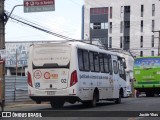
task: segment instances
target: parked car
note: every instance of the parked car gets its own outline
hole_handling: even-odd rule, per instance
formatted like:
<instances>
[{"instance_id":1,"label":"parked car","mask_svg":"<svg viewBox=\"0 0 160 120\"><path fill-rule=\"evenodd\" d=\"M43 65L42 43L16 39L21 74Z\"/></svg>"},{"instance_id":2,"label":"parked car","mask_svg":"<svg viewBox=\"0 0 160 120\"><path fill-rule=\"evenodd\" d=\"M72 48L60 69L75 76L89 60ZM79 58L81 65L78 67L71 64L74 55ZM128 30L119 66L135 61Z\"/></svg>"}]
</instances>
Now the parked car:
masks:
<instances>
[{"instance_id":1,"label":"parked car","mask_svg":"<svg viewBox=\"0 0 160 120\"><path fill-rule=\"evenodd\" d=\"M132 94L131 90L127 90L127 97L130 97Z\"/></svg>"}]
</instances>

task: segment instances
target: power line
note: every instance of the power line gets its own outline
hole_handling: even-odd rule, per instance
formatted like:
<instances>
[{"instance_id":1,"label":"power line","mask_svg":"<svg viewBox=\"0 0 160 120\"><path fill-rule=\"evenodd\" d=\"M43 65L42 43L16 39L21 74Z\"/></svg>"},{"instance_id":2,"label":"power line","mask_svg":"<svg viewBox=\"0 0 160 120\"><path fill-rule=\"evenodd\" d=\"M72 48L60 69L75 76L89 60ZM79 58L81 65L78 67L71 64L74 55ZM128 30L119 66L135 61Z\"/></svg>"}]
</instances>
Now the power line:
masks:
<instances>
[{"instance_id":1,"label":"power line","mask_svg":"<svg viewBox=\"0 0 160 120\"><path fill-rule=\"evenodd\" d=\"M21 13L21 9L19 8L20 10L19 15L21 14L22 17L30 21L34 21L33 22L43 26L46 29L50 31L53 31L58 34L63 34L65 36L70 36L73 38L77 38L77 40L80 36L79 32L80 30L80 24L79 20L81 19L75 21L73 18L74 22L70 20L70 19L69 15L68 18L67 19L60 15L61 14L56 15L56 12L60 12L57 10L52 14L51 14L48 12L44 13L46 14L40 14L42 13L35 14L34 13L28 14L26 12L25 16ZM6 3L6 10L10 11L12 7L13 6L20 3L21 2L22 5L23 1L24 0L19 1L18 3L16 0L11 0L13 1L8 1L4 2ZM64 11L67 15L67 13L71 13L70 15L72 15L72 12L71 10L67 11L68 10ZM74 13L77 15L77 13L73 12ZM35 15L31 15L33 14L34 14ZM42 20L39 19L44 19ZM72 37L73 35L74 37Z\"/></svg>"},{"instance_id":2,"label":"power line","mask_svg":"<svg viewBox=\"0 0 160 120\"><path fill-rule=\"evenodd\" d=\"M61 38L68 40L75 40L73 39L68 37L55 33L48 30L46 30L42 28L29 23L19 20L13 17L9 17L12 19L16 21L24 24L31 27L44 32L55 36Z\"/></svg>"}]
</instances>

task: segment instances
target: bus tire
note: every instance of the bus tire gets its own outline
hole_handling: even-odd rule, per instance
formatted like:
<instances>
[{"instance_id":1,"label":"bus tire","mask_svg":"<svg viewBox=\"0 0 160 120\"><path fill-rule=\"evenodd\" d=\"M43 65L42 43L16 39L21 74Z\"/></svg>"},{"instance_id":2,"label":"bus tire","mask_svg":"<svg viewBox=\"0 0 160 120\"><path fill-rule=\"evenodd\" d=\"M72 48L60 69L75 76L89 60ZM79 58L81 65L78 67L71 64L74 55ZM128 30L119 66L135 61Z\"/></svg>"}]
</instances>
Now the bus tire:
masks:
<instances>
[{"instance_id":1,"label":"bus tire","mask_svg":"<svg viewBox=\"0 0 160 120\"><path fill-rule=\"evenodd\" d=\"M96 107L97 103L97 99L98 95L95 93L93 94L93 98L91 102L91 107Z\"/></svg>"},{"instance_id":2,"label":"bus tire","mask_svg":"<svg viewBox=\"0 0 160 120\"><path fill-rule=\"evenodd\" d=\"M99 100L99 93L97 89L94 91L93 98L90 103L91 108L92 107L96 107L97 103Z\"/></svg>"},{"instance_id":3,"label":"bus tire","mask_svg":"<svg viewBox=\"0 0 160 120\"><path fill-rule=\"evenodd\" d=\"M119 96L120 97L115 100L115 104L120 104L121 103L121 99L122 95L120 91Z\"/></svg>"},{"instance_id":4,"label":"bus tire","mask_svg":"<svg viewBox=\"0 0 160 120\"><path fill-rule=\"evenodd\" d=\"M63 108L63 106L65 102L63 101L51 101L50 103L52 108L56 109Z\"/></svg>"},{"instance_id":5,"label":"bus tire","mask_svg":"<svg viewBox=\"0 0 160 120\"><path fill-rule=\"evenodd\" d=\"M97 103L99 99L99 95L98 92L94 91L93 97L92 100L86 101L84 101L82 102L84 106L92 107L96 107Z\"/></svg>"}]
</instances>

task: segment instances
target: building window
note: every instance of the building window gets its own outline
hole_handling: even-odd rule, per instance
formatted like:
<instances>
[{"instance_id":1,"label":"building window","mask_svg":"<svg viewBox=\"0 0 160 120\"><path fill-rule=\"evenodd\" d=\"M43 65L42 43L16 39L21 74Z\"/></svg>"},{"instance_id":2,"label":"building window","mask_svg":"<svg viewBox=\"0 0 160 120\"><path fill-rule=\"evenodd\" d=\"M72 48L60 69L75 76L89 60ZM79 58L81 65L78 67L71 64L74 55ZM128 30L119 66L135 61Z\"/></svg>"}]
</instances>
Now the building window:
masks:
<instances>
[{"instance_id":1,"label":"building window","mask_svg":"<svg viewBox=\"0 0 160 120\"><path fill-rule=\"evenodd\" d=\"M143 45L143 36L141 36L140 42L140 46L142 49Z\"/></svg>"},{"instance_id":2,"label":"building window","mask_svg":"<svg viewBox=\"0 0 160 120\"><path fill-rule=\"evenodd\" d=\"M110 19L112 19L112 7L110 7Z\"/></svg>"},{"instance_id":3,"label":"building window","mask_svg":"<svg viewBox=\"0 0 160 120\"><path fill-rule=\"evenodd\" d=\"M90 23L90 28L93 29L93 23Z\"/></svg>"},{"instance_id":4,"label":"building window","mask_svg":"<svg viewBox=\"0 0 160 120\"><path fill-rule=\"evenodd\" d=\"M108 29L108 23L101 23L101 29Z\"/></svg>"},{"instance_id":5,"label":"building window","mask_svg":"<svg viewBox=\"0 0 160 120\"><path fill-rule=\"evenodd\" d=\"M123 21L121 21L120 24L120 33L124 32L123 31Z\"/></svg>"},{"instance_id":6,"label":"building window","mask_svg":"<svg viewBox=\"0 0 160 120\"><path fill-rule=\"evenodd\" d=\"M108 29L108 23L90 23L90 28L93 29Z\"/></svg>"},{"instance_id":7,"label":"building window","mask_svg":"<svg viewBox=\"0 0 160 120\"><path fill-rule=\"evenodd\" d=\"M154 35L152 35L152 37L151 46L154 47Z\"/></svg>"},{"instance_id":8,"label":"building window","mask_svg":"<svg viewBox=\"0 0 160 120\"><path fill-rule=\"evenodd\" d=\"M140 56L143 57L143 51L140 51Z\"/></svg>"},{"instance_id":9,"label":"building window","mask_svg":"<svg viewBox=\"0 0 160 120\"><path fill-rule=\"evenodd\" d=\"M154 56L154 51L151 51L151 56Z\"/></svg>"},{"instance_id":10,"label":"building window","mask_svg":"<svg viewBox=\"0 0 160 120\"><path fill-rule=\"evenodd\" d=\"M126 13L130 13L130 6L124 6L124 12Z\"/></svg>"},{"instance_id":11,"label":"building window","mask_svg":"<svg viewBox=\"0 0 160 120\"><path fill-rule=\"evenodd\" d=\"M108 14L108 8L107 7L104 7L100 8L91 8L90 11L90 15L97 15Z\"/></svg>"},{"instance_id":12,"label":"building window","mask_svg":"<svg viewBox=\"0 0 160 120\"><path fill-rule=\"evenodd\" d=\"M93 29L101 29L101 23L93 23Z\"/></svg>"},{"instance_id":13,"label":"building window","mask_svg":"<svg viewBox=\"0 0 160 120\"><path fill-rule=\"evenodd\" d=\"M101 8L105 11L101 13L104 14L108 14L108 8L107 7L105 8Z\"/></svg>"},{"instance_id":14,"label":"building window","mask_svg":"<svg viewBox=\"0 0 160 120\"><path fill-rule=\"evenodd\" d=\"M130 28L130 21L125 21L124 24L125 28Z\"/></svg>"},{"instance_id":15,"label":"building window","mask_svg":"<svg viewBox=\"0 0 160 120\"><path fill-rule=\"evenodd\" d=\"M141 5L141 17L143 17L144 7L144 5Z\"/></svg>"},{"instance_id":16,"label":"building window","mask_svg":"<svg viewBox=\"0 0 160 120\"><path fill-rule=\"evenodd\" d=\"M109 48L112 48L112 37L109 37Z\"/></svg>"},{"instance_id":17,"label":"building window","mask_svg":"<svg viewBox=\"0 0 160 120\"><path fill-rule=\"evenodd\" d=\"M123 46L123 37L121 35L120 40L120 48L124 47Z\"/></svg>"},{"instance_id":18,"label":"building window","mask_svg":"<svg viewBox=\"0 0 160 120\"><path fill-rule=\"evenodd\" d=\"M124 41L125 43L129 43L130 41L130 37L128 36L124 36Z\"/></svg>"},{"instance_id":19,"label":"building window","mask_svg":"<svg viewBox=\"0 0 160 120\"><path fill-rule=\"evenodd\" d=\"M112 32L112 22L110 22L110 30L109 30L111 34Z\"/></svg>"},{"instance_id":20,"label":"building window","mask_svg":"<svg viewBox=\"0 0 160 120\"><path fill-rule=\"evenodd\" d=\"M152 4L152 16L155 16L155 4Z\"/></svg>"},{"instance_id":21,"label":"building window","mask_svg":"<svg viewBox=\"0 0 160 120\"><path fill-rule=\"evenodd\" d=\"M143 20L141 20L141 32L143 32Z\"/></svg>"},{"instance_id":22,"label":"building window","mask_svg":"<svg viewBox=\"0 0 160 120\"><path fill-rule=\"evenodd\" d=\"M153 21L152 19L152 31L154 31L155 23L154 19Z\"/></svg>"},{"instance_id":23,"label":"building window","mask_svg":"<svg viewBox=\"0 0 160 120\"><path fill-rule=\"evenodd\" d=\"M123 6L121 6L121 13L123 13L124 9L123 10Z\"/></svg>"}]
</instances>

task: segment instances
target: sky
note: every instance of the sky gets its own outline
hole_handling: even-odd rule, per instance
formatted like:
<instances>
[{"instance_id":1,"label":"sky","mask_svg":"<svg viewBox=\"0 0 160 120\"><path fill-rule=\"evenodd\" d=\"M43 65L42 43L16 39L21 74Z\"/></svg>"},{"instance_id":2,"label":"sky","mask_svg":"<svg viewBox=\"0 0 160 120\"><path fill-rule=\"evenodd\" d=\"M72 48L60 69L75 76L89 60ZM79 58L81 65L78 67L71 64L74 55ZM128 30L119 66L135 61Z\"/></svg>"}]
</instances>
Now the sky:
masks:
<instances>
[{"instance_id":1,"label":"sky","mask_svg":"<svg viewBox=\"0 0 160 120\"><path fill-rule=\"evenodd\" d=\"M83 0L55 0L55 11L44 12L40 12L24 13L23 6L16 7L13 12L11 16L18 17L37 24L50 31L75 39L81 39L81 24L82 10ZM18 22L11 19L10 18L5 27L5 41L42 41L55 40L59 40L63 38L58 38L54 36L35 29ZM5 3L5 11L10 12L12 12L11 11L15 5L21 5L23 4L23 0L6 0Z\"/></svg>"}]
</instances>

